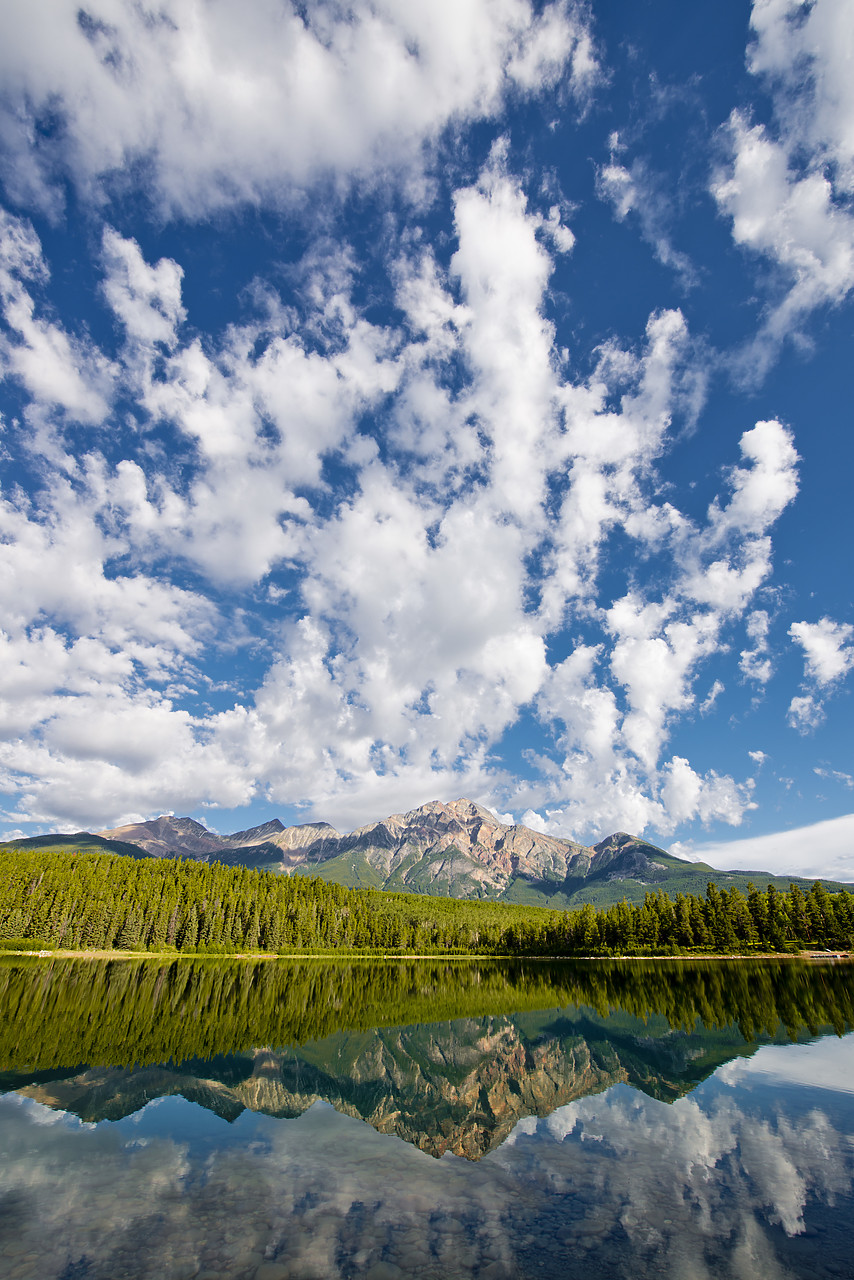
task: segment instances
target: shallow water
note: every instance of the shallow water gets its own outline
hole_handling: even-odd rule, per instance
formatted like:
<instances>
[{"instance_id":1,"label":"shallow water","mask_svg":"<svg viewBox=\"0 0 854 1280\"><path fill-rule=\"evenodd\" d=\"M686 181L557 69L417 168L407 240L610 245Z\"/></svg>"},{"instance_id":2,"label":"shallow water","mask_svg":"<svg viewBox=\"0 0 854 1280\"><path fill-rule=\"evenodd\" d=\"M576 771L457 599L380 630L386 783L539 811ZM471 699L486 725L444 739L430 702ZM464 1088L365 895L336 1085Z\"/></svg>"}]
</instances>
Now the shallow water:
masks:
<instances>
[{"instance_id":1,"label":"shallow water","mask_svg":"<svg viewBox=\"0 0 854 1280\"><path fill-rule=\"evenodd\" d=\"M122 1277L271 1280L363 1277L671 1277L684 1280L850 1276L854 1159L854 1053L851 966L781 962L546 965L457 964L391 965L5 962L0 969L0 1273L12 1280L117 1280Z\"/></svg>"}]
</instances>

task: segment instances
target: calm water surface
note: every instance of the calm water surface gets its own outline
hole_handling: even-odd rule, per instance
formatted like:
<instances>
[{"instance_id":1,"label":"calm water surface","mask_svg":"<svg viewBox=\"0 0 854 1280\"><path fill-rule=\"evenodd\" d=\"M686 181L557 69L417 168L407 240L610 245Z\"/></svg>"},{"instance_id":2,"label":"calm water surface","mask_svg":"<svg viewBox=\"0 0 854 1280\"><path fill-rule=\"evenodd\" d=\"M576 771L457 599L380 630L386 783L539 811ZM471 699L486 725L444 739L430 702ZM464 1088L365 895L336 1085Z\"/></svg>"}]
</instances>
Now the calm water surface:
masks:
<instances>
[{"instance_id":1,"label":"calm water surface","mask_svg":"<svg viewBox=\"0 0 854 1280\"><path fill-rule=\"evenodd\" d=\"M846 963L763 962L459 963L26 962L0 961L0 1275L9 1280L220 1280L393 1278L672 1277L677 1280L851 1277L854 1240L854 970Z\"/></svg>"}]
</instances>

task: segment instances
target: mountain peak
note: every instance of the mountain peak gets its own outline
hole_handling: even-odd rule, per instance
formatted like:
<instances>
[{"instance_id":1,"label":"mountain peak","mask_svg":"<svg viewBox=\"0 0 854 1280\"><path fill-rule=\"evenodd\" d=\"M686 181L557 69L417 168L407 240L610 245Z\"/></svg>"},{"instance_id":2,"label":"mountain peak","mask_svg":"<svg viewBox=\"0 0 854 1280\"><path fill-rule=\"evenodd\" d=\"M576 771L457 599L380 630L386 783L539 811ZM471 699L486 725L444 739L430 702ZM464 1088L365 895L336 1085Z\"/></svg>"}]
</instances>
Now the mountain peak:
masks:
<instances>
[{"instance_id":1,"label":"mountain peak","mask_svg":"<svg viewBox=\"0 0 854 1280\"><path fill-rule=\"evenodd\" d=\"M211 858L267 868L281 874L309 874L344 883L395 891L427 893L456 897L529 901L532 893L545 902L574 891L591 876L601 883L631 879L643 884L658 883L666 872L654 857L662 850L626 832L617 831L593 847L533 830L523 825L502 823L489 809L464 796L448 802L434 799L406 812L393 814L343 835L324 822L287 827L277 818L252 828L220 837L192 819L167 816L101 833L105 837L136 844L151 855Z\"/></svg>"},{"instance_id":2,"label":"mountain peak","mask_svg":"<svg viewBox=\"0 0 854 1280\"><path fill-rule=\"evenodd\" d=\"M402 815L403 822L412 822L430 817L442 817L449 816L459 821L470 821L476 818L495 826L502 826L493 813L465 797L461 797L455 801L445 802L438 800L432 800Z\"/></svg>"},{"instance_id":3,"label":"mountain peak","mask_svg":"<svg viewBox=\"0 0 854 1280\"><path fill-rule=\"evenodd\" d=\"M280 819L275 818L265 823L245 830L233 833L225 838L231 843L237 846L247 846L263 842L278 834L286 829Z\"/></svg>"},{"instance_id":4,"label":"mountain peak","mask_svg":"<svg viewBox=\"0 0 854 1280\"><path fill-rule=\"evenodd\" d=\"M98 833L102 838L124 841L135 844L156 856L167 856L182 855L197 856L219 852L226 842L222 838L206 829L203 825L188 817L177 817L170 815L162 815L157 818L141 823L130 824Z\"/></svg>"}]
</instances>

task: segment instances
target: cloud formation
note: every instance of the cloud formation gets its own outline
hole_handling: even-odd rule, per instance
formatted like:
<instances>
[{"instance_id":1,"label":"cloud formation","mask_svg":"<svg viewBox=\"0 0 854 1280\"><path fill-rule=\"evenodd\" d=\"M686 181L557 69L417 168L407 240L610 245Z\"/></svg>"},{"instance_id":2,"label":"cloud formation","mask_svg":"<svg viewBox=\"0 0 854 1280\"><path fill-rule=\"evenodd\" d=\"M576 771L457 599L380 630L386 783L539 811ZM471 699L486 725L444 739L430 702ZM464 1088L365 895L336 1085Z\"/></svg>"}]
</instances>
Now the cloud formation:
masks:
<instances>
[{"instance_id":1,"label":"cloud formation","mask_svg":"<svg viewBox=\"0 0 854 1280\"><path fill-rule=\"evenodd\" d=\"M748 68L768 86L776 109L773 127L754 122L741 110L733 110L724 135L729 158L716 175L711 189L721 211L731 219L734 240L752 253L769 259L779 270L780 283L768 305L765 322L742 363L744 374L766 371L781 341L797 333L807 315L821 305L839 305L854 285L854 214L850 205L854 187L854 107L849 70L852 36L845 0L755 0L750 21L755 37L749 51Z\"/></svg>"},{"instance_id":2,"label":"cloud formation","mask_svg":"<svg viewBox=\"0 0 854 1280\"><path fill-rule=\"evenodd\" d=\"M589 1250L616 1276L657 1273L664 1262L672 1274L706 1280L724 1273L785 1278L804 1243L813 1205L837 1207L851 1187L851 1137L832 1102L843 1064L833 1041L760 1049L753 1060L728 1064L694 1094L667 1105L621 1085L518 1124L504 1144L474 1164L448 1154L439 1161L320 1102L294 1120L245 1113L231 1127L215 1116L186 1123L191 1105L179 1098L161 1100L126 1120L89 1126L28 1100L6 1096L0 1107L6 1157L0 1170L0 1189L16 1207L16 1234L48 1280L57 1280L82 1260L98 1275L117 1272L129 1254L135 1266L164 1271L268 1268L270 1274L342 1277L351 1258L378 1273L506 1277L535 1268L547 1276L566 1276L567 1256L585 1266ZM803 1111L778 1090L778 1081L819 1086L819 1101ZM832 1239L822 1238L823 1257L831 1257Z\"/></svg>"},{"instance_id":3,"label":"cloud formation","mask_svg":"<svg viewBox=\"0 0 854 1280\"><path fill-rule=\"evenodd\" d=\"M776 833L726 841L696 843L691 850L682 849L679 855L706 862L718 869L762 870L772 866L775 874L854 882L854 842L854 813Z\"/></svg>"},{"instance_id":4,"label":"cloud formation","mask_svg":"<svg viewBox=\"0 0 854 1280\"><path fill-rule=\"evenodd\" d=\"M347 826L439 796L467 794L555 833L595 839L617 828L668 835L693 823L740 825L758 802L756 784L718 735L740 689L772 699L786 633L805 651L804 683L777 694L793 728L818 727L851 666L850 624L787 599L774 549L781 520L799 499L801 424L743 401L720 414L719 365L694 302L706 277L675 249L677 209L655 164L624 155L619 128L595 143L610 155L586 181L555 157L596 115L586 109L615 83L590 11L569 3L378 4L373 7L258 5L238 21L227 4L172 0L156 14L113 0L75 11L43 0L8 8L0 51L6 211L0 211L0 372L3 382L0 602L3 612L0 764L10 823L100 827L165 810L275 806ZM713 191L738 243L783 272L749 358L758 370L816 306L847 297L850 175L846 85L836 53L838 6L823 0L806 12L776 2L754 5L750 69L775 106L764 126L740 108L731 117ZM606 287L589 283L603 252L588 208L622 238L634 217L654 255L693 288L680 308L656 286L640 290L602 267ZM606 295L607 321L588 321Z\"/></svg>"},{"instance_id":5,"label":"cloud formation","mask_svg":"<svg viewBox=\"0 0 854 1280\"><path fill-rule=\"evenodd\" d=\"M824 713L823 704L816 691L824 691L839 683L854 665L854 628L849 624L839 624L824 616L817 623L797 622L790 626L789 635L804 650L804 669L805 683L810 687L808 692L793 697L789 707L789 723L803 732L808 732L821 723Z\"/></svg>"},{"instance_id":6,"label":"cloud formation","mask_svg":"<svg viewBox=\"0 0 854 1280\"><path fill-rule=\"evenodd\" d=\"M142 177L161 212L194 217L235 204L288 201L317 178L357 178L420 167L421 154L447 126L495 117L510 94L541 92L563 79L568 92L584 102L600 77L584 13L563 0L536 9L526 0L461 0L380 0L367 11L354 5L255 4L239 15L223 0L200 6L188 0L171 0L155 12L113 0L97 0L76 10L54 0L36 0L5 7L0 52L5 106L0 122L7 157L4 177L16 200L34 202L56 217L62 205L61 181L69 177L87 196L101 201Z\"/></svg>"}]
</instances>

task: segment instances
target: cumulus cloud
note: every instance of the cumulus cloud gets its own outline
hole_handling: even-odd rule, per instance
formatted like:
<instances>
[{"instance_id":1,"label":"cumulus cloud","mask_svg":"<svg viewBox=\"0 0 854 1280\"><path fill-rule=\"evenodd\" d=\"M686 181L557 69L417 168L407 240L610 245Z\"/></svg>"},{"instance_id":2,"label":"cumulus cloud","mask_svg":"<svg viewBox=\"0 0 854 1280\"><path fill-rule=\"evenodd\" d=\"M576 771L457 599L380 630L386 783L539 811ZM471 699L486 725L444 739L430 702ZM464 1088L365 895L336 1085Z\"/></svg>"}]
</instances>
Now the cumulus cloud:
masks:
<instances>
[{"instance_id":1,"label":"cumulus cloud","mask_svg":"<svg viewBox=\"0 0 854 1280\"><path fill-rule=\"evenodd\" d=\"M753 647L741 651L739 665L744 676L761 684L768 683L773 673L773 664L769 654L768 636L770 625L769 614L764 610L754 610L748 617L746 625L747 636L753 641Z\"/></svg>"},{"instance_id":2,"label":"cumulus cloud","mask_svg":"<svg viewBox=\"0 0 854 1280\"><path fill-rule=\"evenodd\" d=\"M41 251L41 246L31 224L0 209L0 305L7 328L5 334L0 334L0 375L12 376L40 404L65 411L72 420L85 423L101 423L108 412L114 371L106 358L72 335L47 315L40 313L30 288L46 281L48 273Z\"/></svg>"},{"instance_id":3,"label":"cumulus cloud","mask_svg":"<svg viewBox=\"0 0 854 1280\"><path fill-rule=\"evenodd\" d=\"M568 834L620 827L666 831L690 819L738 822L752 802L746 785L662 756L673 722L695 704L694 686L706 659L720 650L727 616L741 612L771 568L769 528L797 490L791 435L777 422L759 423L741 437L745 465L729 472L730 500L713 503L703 527L654 495L651 479L677 413L691 419L702 395L685 320L678 311L652 314L641 350L605 346L587 383L565 374L545 312L555 219L532 205L498 143L477 181L455 193L456 249L443 267L429 251L401 252L392 279L405 321L396 328L369 322L354 303L347 245L301 266L313 306L302 326L269 294L264 311L202 344L188 327L179 262L147 262L137 242L106 227L102 239L103 297L124 335L113 363L121 390L137 407L112 451L68 454L49 420L30 448L60 452L67 475L35 511L22 500L7 503L6 614L21 671L43 658L44 684L33 702L9 692L9 721L20 729L5 758L34 817L85 822L82 778L92 757L82 729L87 715L98 730L98 784L88 792L100 825L149 808L244 803L260 790L274 803L313 803L312 813L345 825L449 791L546 811L549 829ZM209 707L200 670L223 620L211 598L261 588L282 617L266 640L266 671L229 706ZM643 553L671 555L671 591L657 599L633 588L597 612L600 556L612 531L622 528ZM531 758L532 783L511 788L489 757L492 748L531 704L543 724L556 726L556 752ZM599 638L550 667L546 640L574 613L597 622ZM14 223L6 252L31 278L44 270L38 243L24 223ZM199 590L173 586L161 566L184 564L199 574ZM333 457L349 478L330 504L324 469ZM153 423L169 439L170 465L146 442ZM96 654L102 679L66 706L75 681L89 680ZM359 422L382 407L389 425L368 436Z\"/></svg>"},{"instance_id":4,"label":"cumulus cloud","mask_svg":"<svg viewBox=\"0 0 854 1280\"><path fill-rule=\"evenodd\" d=\"M805 683L813 687L802 694L794 696L788 709L788 720L791 726L804 733L814 730L824 719L824 704L817 692L830 693L854 666L854 646L851 642L854 630L850 624L839 624L824 616L817 623L797 622L790 626L789 635L804 650L804 669Z\"/></svg>"},{"instance_id":5,"label":"cumulus cloud","mask_svg":"<svg viewBox=\"0 0 854 1280\"><path fill-rule=\"evenodd\" d=\"M508 95L553 89L559 81L583 104L600 76L584 12L563 0L537 11L525 0L447 2L443 0L381 0L368 11L349 5L257 4L239 15L223 0L200 7L189 0L172 0L155 14L111 0L73 9L52 0L7 5L0 40L0 67L6 92L0 126L7 156L5 177L16 198L37 202L55 216L60 200L57 182L68 176L89 196L126 188L129 175L144 173L152 196L165 211L195 217L236 203L287 200L293 189L325 175L357 176L409 168L448 125L496 116ZM60 130L43 128L48 116Z\"/></svg>"},{"instance_id":6,"label":"cumulus cloud","mask_svg":"<svg viewBox=\"0 0 854 1280\"><path fill-rule=\"evenodd\" d=\"M691 678L699 660L716 649L719 620L712 614L697 614L686 620L666 621L671 608L666 605L643 604L631 594L614 604L608 614L608 628L616 638L611 660L612 673L627 692L630 710L623 724L623 733L631 750L648 766L652 766L660 754L668 715L685 709L693 700Z\"/></svg>"},{"instance_id":7,"label":"cumulus cloud","mask_svg":"<svg viewBox=\"0 0 854 1280\"><path fill-rule=\"evenodd\" d=\"M789 705L787 713L787 721L791 727L796 729L805 735L819 726L824 718L824 708L822 702L810 694L794 695Z\"/></svg>"},{"instance_id":8,"label":"cumulus cloud","mask_svg":"<svg viewBox=\"0 0 854 1280\"><path fill-rule=\"evenodd\" d=\"M854 626L837 623L824 616L817 623L799 622L793 623L789 629L789 636L804 649L805 674L820 687L829 685L842 678L854 665Z\"/></svg>"},{"instance_id":9,"label":"cumulus cloud","mask_svg":"<svg viewBox=\"0 0 854 1280\"><path fill-rule=\"evenodd\" d=\"M774 420L759 422L741 436L740 449L746 465L732 468L729 479L732 492L729 501L723 504L717 499L709 506L706 528L698 529L685 525L679 530L681 542L680 556L684 567L683 591L697 602L710 606L724 614L741 614L771 571L771 544L769 530L798 492L797 456L790 431Z\"/></svg>"},{"instance_id":10,"label":"cumulus cloud","mask_svg":"<svg viewBox=\"0 0 854 1280\"><path fill-rule=\"evenodd\" d=\"M720 210L731 219L735 242L771 261L779 271L781 289L768 305L764 324L741 364L745 374L762 375L785 336L797 332L806 316L817 307L841 303L854 285L854 221L850 201L854 186L854 108L848 68L851 35L845 0L819 0L814 5L798 0L756 0L750 20L755 37L749 53L749 67L770 89L776 110L773 125L753 124L743 112L733 111L724 134L729 158L716 174L712 189Z\"/></svg>"}]
</instances>

